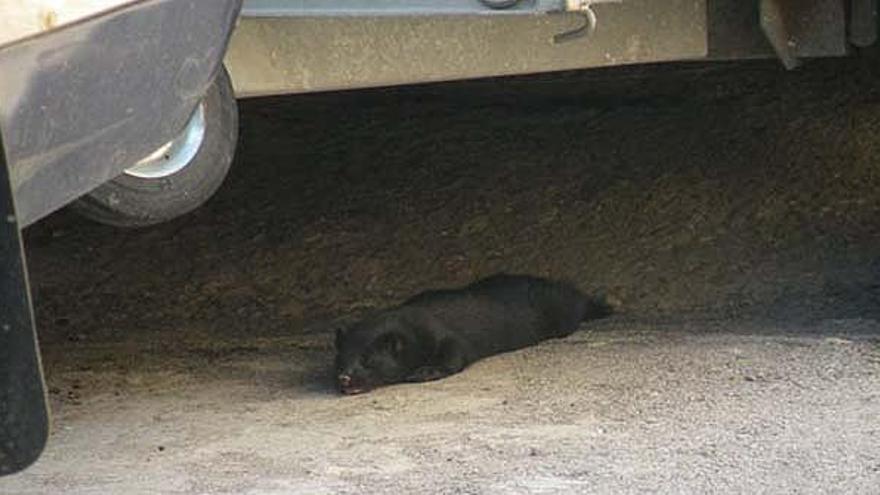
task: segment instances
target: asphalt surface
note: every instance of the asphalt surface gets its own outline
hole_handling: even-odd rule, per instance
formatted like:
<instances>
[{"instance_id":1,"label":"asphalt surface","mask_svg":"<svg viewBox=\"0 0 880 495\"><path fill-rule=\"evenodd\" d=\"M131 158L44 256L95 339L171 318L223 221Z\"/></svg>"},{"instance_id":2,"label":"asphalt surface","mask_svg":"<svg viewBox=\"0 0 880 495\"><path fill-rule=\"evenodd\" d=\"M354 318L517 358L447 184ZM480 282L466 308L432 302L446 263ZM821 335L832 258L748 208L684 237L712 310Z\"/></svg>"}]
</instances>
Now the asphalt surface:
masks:
<instances>
[{"instance_id":1,"label":"asphalt surface","mask_svg":"<svg viewBox=\"0 0 880 495\"><path fill-rule=\"evenodd\" d=\"M789 74L772 61L631 68L380 90L242 101L240 152L228 182L209 204L185 218L141 231L119 231L61 211L25 232L54 421L51 443L38 463L22 474L0 479L0 494L167 493L188 494L393 493L878 493L880 485L880 205L880 80L875 60L819 60ZM459 375L437 382L396 386L349 398L335 393L330 378L333 327L424 289L461 284L499 270L570 278L587 291L606 293L619 308L613 318L588 324L568 338L482 361Z\"/></svg>"}]
</instances>

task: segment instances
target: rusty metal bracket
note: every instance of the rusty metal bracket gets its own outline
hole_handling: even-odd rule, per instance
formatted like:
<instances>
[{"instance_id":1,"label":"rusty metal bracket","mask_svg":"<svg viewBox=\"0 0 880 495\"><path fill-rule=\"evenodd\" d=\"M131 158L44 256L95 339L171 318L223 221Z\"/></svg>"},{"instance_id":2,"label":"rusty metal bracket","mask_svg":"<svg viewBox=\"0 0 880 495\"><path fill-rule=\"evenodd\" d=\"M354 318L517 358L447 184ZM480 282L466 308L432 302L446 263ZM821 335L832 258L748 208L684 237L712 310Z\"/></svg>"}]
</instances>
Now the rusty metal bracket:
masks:
<instances>
[{"instance_id":1,"label":"rusty metal bracket","mask_svg":"<svg viewBox=\"0 0 880 495\"><path fill-rule=\"evenodd\" d=\"M786 14L791 11L786 9L784 0L760 0L760 20L761 26L767 38L780 60L787 69L793 69L799 65L799 61L795 51L797 41L791 33L790 18Z\"/></svg>"},{"instance_id":2,"label":"rusty metal bracket","mask_svg":"<svg viewBox=\"0 0 880 495\"><path fill-rule=\"evenodd\" d=\"M846 14L843 0L761 0L759 6L760 25L768 41L779 58L787 69L792 69L798 66L802 58L818 53L825 55L843 55L847 54Z\"/></svg>"}]
</instances>

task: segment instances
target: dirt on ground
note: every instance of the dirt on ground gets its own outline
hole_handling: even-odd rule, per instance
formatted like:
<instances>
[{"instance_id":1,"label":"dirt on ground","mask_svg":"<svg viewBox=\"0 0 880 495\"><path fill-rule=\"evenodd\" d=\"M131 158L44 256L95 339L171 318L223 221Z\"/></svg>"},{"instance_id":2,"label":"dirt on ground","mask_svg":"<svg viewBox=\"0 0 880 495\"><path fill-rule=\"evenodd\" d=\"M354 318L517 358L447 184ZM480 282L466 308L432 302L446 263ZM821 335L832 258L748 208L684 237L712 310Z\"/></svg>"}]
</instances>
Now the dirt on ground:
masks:
<instances>
[{"instance_id":1,"label":"dirt on ground","mask_svg":"<svg viewBox=\"0 0 880 495\"><path fill-rule=\"evenodd\" d=\"M193 214L154 228L126 231L91 223L63 210L26 231L39 329L55 422L50 446L41 461L23 474L0 480L0 493L449 493L822 492L875 493L880 479L880 65L870 57L814 61L790 73L773 61L638 67L399 88L241 101L241 146L231 176L215 198ZM422 290L459 285L501 270L569 278L586 291L606 294L619 309L614 318L587 325L570 338L484 361L459 375L436 383L392 387L354 398L336 395L329 377L333 354L331 328Z\"/></svg>"}]
</instances>

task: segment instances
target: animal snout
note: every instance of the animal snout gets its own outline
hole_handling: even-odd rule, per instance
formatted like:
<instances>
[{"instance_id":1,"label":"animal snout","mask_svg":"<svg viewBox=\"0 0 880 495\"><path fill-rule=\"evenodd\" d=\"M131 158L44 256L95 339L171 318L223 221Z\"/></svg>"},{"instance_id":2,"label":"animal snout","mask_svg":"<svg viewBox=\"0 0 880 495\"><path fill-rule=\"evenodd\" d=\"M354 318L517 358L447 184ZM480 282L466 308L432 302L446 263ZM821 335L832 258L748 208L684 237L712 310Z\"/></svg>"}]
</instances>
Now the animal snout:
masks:
<instances>
[{"instance_id":1,"label":"animal snout","mask_svg":"<svg viewBox=\"0 0 880 495\"><path fill-rule=\"evenodd\" d=\"M351 385L351 380L352 382L351 376L350 376L346 374L341 374L336 378L338 378L338 382L340 386L345 387L347 387Z\"/></svg>"}]
</instances>

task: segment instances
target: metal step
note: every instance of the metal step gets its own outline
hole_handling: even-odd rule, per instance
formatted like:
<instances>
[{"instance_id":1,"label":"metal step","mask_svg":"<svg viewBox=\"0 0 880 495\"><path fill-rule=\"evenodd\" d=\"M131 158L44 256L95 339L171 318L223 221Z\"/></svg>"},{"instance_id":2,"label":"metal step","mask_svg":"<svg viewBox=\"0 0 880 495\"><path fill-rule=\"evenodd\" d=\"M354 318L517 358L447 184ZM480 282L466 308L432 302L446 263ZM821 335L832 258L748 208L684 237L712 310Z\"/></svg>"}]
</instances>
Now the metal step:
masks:
<instances>
[{"instance_id":1,"label":"metal step","mask_svg":"<svg viewBox=\"0 0 880 495\"><path fill-rule=\"evenodd\" d=\"M535 14L576 10L608 0L596 0L589 2L558 0L329 0L245 0L240 14L244 17L304 17L331 16L335 17L394 16L508 14Z\"/></svg>"}]
</instances>

